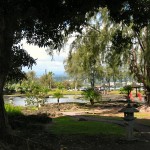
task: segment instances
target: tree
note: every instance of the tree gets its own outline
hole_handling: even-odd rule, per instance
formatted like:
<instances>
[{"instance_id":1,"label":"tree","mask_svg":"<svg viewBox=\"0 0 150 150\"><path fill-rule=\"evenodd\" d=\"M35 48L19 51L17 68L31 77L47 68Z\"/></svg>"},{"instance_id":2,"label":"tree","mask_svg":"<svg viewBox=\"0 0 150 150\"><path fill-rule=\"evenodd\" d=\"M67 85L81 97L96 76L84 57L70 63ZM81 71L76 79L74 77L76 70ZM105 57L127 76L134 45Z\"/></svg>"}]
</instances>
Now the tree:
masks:
<instances>
[{"instance_id":1,"label":"tree","mask_svg":"<svg viewBox=\"0 0 150 150\"><path fill-rule=\"evenodd\" d=\"M10 67L6 80L8 82L17 82L21 80L26 78L26 73L21 70L23 66L24 67L32 68L32 67L35 63L36 65L36 60L31 57L26 51L27 50L25 50L19 46L13 46L12 49L12 53L10 61Z\"/></svg>"},{"instance_id":2,"label":"tree","mask_svg":"<svg viewBox=\"0 0 150 150\"><path fill-rule=\"evenodd\" d=\"M112 19L113 20L117 23L123 22L122 23L127 25L129 27L132 22L134 31L138 34L139 30L145 27L149 24L150 17L149 12L150 14L150 1L148 0L139 0L141 1L135 0L137 1L129 0L122 0L118 2L117 0L112 0L108 1L105 1L105 5L106 5L109 11L109 13Z\"/></svg>"},{"instance_id":3,"label":"tree","mask_svg":"<svg viewBox=\"0 0 150 150\"><path fill-rule=\"evenodd\" d=\"M80 78L84 76L85 79L89 78L88 79L91 85L91 88L94 88L96 78L100 78L103 72L102 71L102 63L104 55L103 53L107 46L109 41L109 34L108 34L110 22L108 20L108 12L106 8L104 9L100 9L99 12L100 10L99 14L94 14L96 15L88 20L90 21L86 24L89 26L85 28L84 34L83 34L76 39L72 44L70 55L66 61L66 72L67 72L77 78L77 77ZM98 18L97 17L97 16L102 16Z\"/></svg>"},{"instance_id":4,"label":"tree","mask_svg":"<svg viewBox=\"0 0 150 150\"><path fill-rule=\"evenodd\" d=\"M150 36L150 1L148 0L144 0L138 1L126 0L128 1L124 1L116 2L118 1L113 1L113 3L107 4L110 14L111 18L117 23L121 24L120 30L117 31L115 36L114 37L113 44L115 45L117 53L120 54L121 52L124 56L126 55L128 59L128 63L130 64L129 68L138 82L142 82L147 92L146 92L148 104L150 105L150 80L149 76L150 76L149 68L150 64L149 59L150 48L149 50ZM115 10L112 6L112 5L114 5ZM129 46L128 48L126 47Z\"/></svg>"},{"instance_id":5,"label":"tree","mask_svg":"<svg viewBox=\"0 0 150 150\"><path fill-rule=\"evenodd\" d=\"M26 105L29 106L35 106L39 108L40 107L42 106L40 105L44 105L46 101L46 97L48 92L48 89L44 87L42 87L42 86L38 84L33 81L28 85L29 90L30 89L27 93L26 91Z\"/></svg>"},{"instance_id":6,"label":"tree","mask_svg":"<svg viewBox=\"0 0 150 150\"><path fill-rule=\"evenodd\" d=\"M82 64L82 60L80 54L81 53L76 52L72 52L72 54L68 56L68 57L64 62L65 66L65 70L69 75L72 79L73 78L74 85L74 89L77 90L78 88L78 83L85 79L85 74L81 65Z\"/></svg>"},{"instance_id":7,"label":"tree","mask_svg":"<svg viewBox=\"0 0 150 150\"><path fill-rule=\"evenodd\" d=\"M92 88L90 88L85 91L83 91L82 95L83 95L85 99L90 101L91 105L94 105L95 101L100 101L102 98L101 93L100 93Z\"/></svg>"},{"instance_id":8,"label":"tree","mask_svg":"<svg viewBox=\"0 0 150 150\"><path fill-rule=\"evenodd\" d=\"M52 72L47 72L49 73L45 73L45 74L41 76L39 80L40 80L41 84L50 89L52 88L53 78L54 73Z\"/></svg>"},{"instance_id":9,"label":"tree","mask_svg":"<svg viewBox=\"0 0 150 150\"><path fill-rule=\"evenodd\" d=\"M36 72L34 71L30 71L26 73L26 76L27 80L31 81L31 82L36 80Z\"/></svg>"},{"instance_id":10,"label":"tree","mask_svg":"<svg viewBox=\"0 0 150 150\"><path fill-rule=\"evenodd\" d=\"M123 63L128 65L128 69L130 70L130 74L133 74L137 82L143 83L144 86L147 91L147 96L148 104L150 104L150 94L149 96L150 88L150 80L149 76L150 76L149 68L150 64L149 59L150 47L149 49L150 39L150 24L139 30L138 28L138 31L133 28L134 26L133 22L132 24L131 22L129 28L127 25L123 24L119 27L118 28L112 39L112 45L110 49L111 53L111 55L108 55L112 58L111 59L115 60L114 57L117 58L116 62L122 66Z\"/></svg>"},{"instance_id":11,"label":"tree","mask_svg":"<svg viewBox=\"0 0 150 150\"><path fill-rule=\"evenodd\" d=\"M25 72L21 70L23 66L24 67L32 68L32 65L35 64L36 64L36 60L34 59L19 45L20 46L13 46L12 49L12 53L10 61L11 62L10 67L8 74L6 78L5 90L7 89L10 93L15 91L15 86L13 85L12 84L20 82L25 79L27 78Z\"/></svg>"}]
</instances>

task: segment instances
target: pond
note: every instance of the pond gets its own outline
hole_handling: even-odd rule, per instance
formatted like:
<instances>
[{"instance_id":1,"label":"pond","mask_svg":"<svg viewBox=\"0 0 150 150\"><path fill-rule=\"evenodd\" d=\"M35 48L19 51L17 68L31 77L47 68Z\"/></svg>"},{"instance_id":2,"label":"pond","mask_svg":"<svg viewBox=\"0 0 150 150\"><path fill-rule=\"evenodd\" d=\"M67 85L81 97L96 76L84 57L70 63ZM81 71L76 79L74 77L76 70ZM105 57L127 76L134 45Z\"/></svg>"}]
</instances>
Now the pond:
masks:
<instances>
[{"instance_id":1,"label":"pond","mask_svg":"<svg viewBox=\"0 0 150 150\"><path fill-rule=\"evenodd\" d=\"M81 95L76 96L72 95L66 95L62 98L60 98L59 102L62 103L67 103L71 102L80 103L86 103L89 101L81 99L77 98L78 97ZM12 101L8 100L5 100L6 103L11 103L16 106L25 106L26 103L25 102L26 98L24 97L12 97L8 99L12 99ZM46 103L57 103L57 98L49 97L50 98L46 98Z\"/></svg>"}]
</instances>

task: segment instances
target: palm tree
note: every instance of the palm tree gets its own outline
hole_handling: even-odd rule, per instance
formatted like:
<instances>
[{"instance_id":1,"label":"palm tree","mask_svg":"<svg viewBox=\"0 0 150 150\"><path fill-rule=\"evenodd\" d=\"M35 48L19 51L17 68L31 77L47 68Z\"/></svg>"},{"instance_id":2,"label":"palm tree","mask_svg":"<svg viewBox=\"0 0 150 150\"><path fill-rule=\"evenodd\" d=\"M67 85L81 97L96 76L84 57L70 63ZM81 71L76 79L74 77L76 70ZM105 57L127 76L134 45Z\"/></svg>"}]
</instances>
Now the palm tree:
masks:
<instances>
[{"instance_id":1,"label":"palm tree","mask_svg":"<svg viewBox=\"0 0 150 150\"><path fill-rule=\"evenodd\" d=\"M88 100L90 100L91 105L94 105L94 102L95 100L98 101L102 99L102 97L100 93L92 88L90 88L85 91L83 91L82 95L83 94L85 99Z\"/></svg>"},{"instance_id":2,"label":"palm tree","mask_svg":"<svg viewBox=\"0 0 150 150\"><path fill-rule=\"evenodd\" d=\"M59 102L60 98L63 98L63 93L59 91L56 91L53 95L54 98L57 98L58 110L60 110L59 106Z\"/></svg>"}]
</instances>

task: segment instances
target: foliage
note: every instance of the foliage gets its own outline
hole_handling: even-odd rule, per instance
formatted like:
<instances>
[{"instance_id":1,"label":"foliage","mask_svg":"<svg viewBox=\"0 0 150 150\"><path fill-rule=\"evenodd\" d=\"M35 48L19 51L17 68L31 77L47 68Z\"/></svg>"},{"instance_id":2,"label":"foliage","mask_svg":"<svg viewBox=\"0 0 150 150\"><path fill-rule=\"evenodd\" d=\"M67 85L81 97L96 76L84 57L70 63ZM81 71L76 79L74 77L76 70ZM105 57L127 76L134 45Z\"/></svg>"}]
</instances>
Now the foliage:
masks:
<instances>
[{"instance_id":1,"label":"foliage","mask_svg":"<svg viewBox=\"0 0 150 150\"><path fill-rule=\"evenodd\" d=\"M122 2L118 3L117 8L120 8L116 11L112 10L112 6L110 5L108 6L108 10L110 7L110 15L118 24L117 30L116 31L113 36L112 40L111 53L113 53L108 56L112 55L112 59L116 58L117 62L121 64L128 64L128 69L130 70L130 74L133 74L134 78L140 83L143 83L144 86L147 91L150 91L150 77L149 79L150 74L149 70L150 62L149 60L150 48L150 18L149 16L147 16L150 12L150 1L148 0L142 0L140 1L126 1L122 6ZM150 97L148 94L147 96L148 100L149 101L146 102L150 104Z\"/></svg>"},{"instance_id":2,"label":"foliage","mask_svg":"<svg viewBox=\"0 0 150 150\"><path fill-rule=\"evenodd\" d=\"M26 95L26 101L25 101L27 106L33 106L40 107L40 106L45 104L46 100L47 92L48 94L48 89L44 87L42 87L39 85L35 83L32 83L30 86L30 92L27 92Z\"/></svg>"},{"instance_id":3,"label":"foliage","mask_svg":"<svg viewBox=\"0 0 150 150\"><path fill-rule=\"evenodd\" d=\"M10 104L5 104L5 109L8 115L11 116L22 115L22 111L21 113L22 108L18 106L14 106Z\"/></svg>"},{"instance_id":4,"label":"foliage","mask_svg":"<svg viewBox=\"0 0 150 150\"><path fill-rule=\"evenodd\" d=\"M7 82L16 82L21 81L21 80L26 78L26 76L25 72L22 71L22 67L25 67L32 68L32 66L36 64L36 60L31 57L27 52L27 51L20 47L20 45L18 46L13 46L12 49L12 53L11 57L10 62L9 72L7 76Z\"/></svg>"},{"instance_id":5,"label":"foliage","mask_svg":"<svg viewBox=\"0 0 150 150\"><path fill-rule=\"evenodd\" d=\"M128 94L128 91L126 90L122 87L123 88L120 88L119 92L120 90L120 94Z\"/></svg>"},{"instance_id":6,"label":"foliage","mask_svg":"<svg viewBox=\"0 0 150 150\"><path fill-rule=\"evenodd\" d=\"M56 85L59 90L63 90L64 88L64 86L62 82L57 82Z\"/></svg>"},{"instance_id":7,"label":"foliage","mask_svg":"<svg viewBox=\"0 0 150 150\"><path fill-rule=\"evenodd\" d=\"M123 94L128 94L129 96L129 94L132 90L132 86L130 85L126 85L128 86L124 86L124 87L120 89L120 93Z\"/></svg>"},{"instance_id":8,"label":"foliage","mask_svg":"<svg viewBox=\"0 0 150 150\"><path fill-rule=\"evenodd\" d=\"M71 90L63 90L63 95L80 95L81 93L81 91ZM57 92L57 89L54 89L50 91L49 90L48 95L54 95L55 92Z\"/></svg>"},{"instance_id":9,"label":"foliage","mask_svg":"<svg viewBox=\"0 0 150 150\"><path fill-rule=\"evenodd\" d=\"M150 4L149 0L142 0L138 1L128 0L123 0L118 2L117 0L110 0L105 2L109 11L109 13L111 17L114 21L118 23L122 22L127 25L130 25L130 23L133 23L133 29L138 31L142 28L146 26L149 22L150 18L149 14L150 12Z\"/></svg>"},{"instance_id":10,"label":"foliage","mask_svg":"<svg viewBox=\"0 0 150 150\"><path fill-rule=\"evenodd\" d=\"M50 132L52 132L54 134L63 135L67 134L71 134L90 135L97 135L101 134L108 135L121 135L125 134L125 133L124 129L119 126L112 124L105 123L101 122L89 121L78 121L73 119L69 117L62 117L58 118L54 118L54 123L55 123L52 127L51 125Z\"/></svg>"},{"instance_id":11,"label":"foliage","mask_svg":"<svg viewBox=\"0 0 150 150\"><path fill-rule=\"evenodd\" d=\"M96 90L95 90L92 88L88 88L87 90L83 91L82 95L83 95L85 99L90 101L91 103L92 106L94 103L94 101L101 101L102 100L102 96L101 93Z\"/></svg>"},{"instance_id":12,"label":"foliage","mask_svg":"<svg viewBox=\"0 0 150 150\"><path fill-rule=\"evenodd\" d=\"M53 72L49 72L47 73L46 73L40 77L40 83L44 86L50 89L51 89L54 83L53 78L54 73Z\"/></svg>"},{"instance_id":13,"label":"foliage","mask_svg":"<svg viewBox=\"0 0 150 150\"><path fill-rule=\"evenodd\" d=\"M63 97L63 93L57 90L53 95L54 98L58 98L59 99Z\"/></svg>"},{"instance_id":14,"label":"foliage","mask_svg":"<svg viewBox=\"0 0 150 150\"><path fill-rule=\"evenodd\" d=\"M29 71L26 73L26 77L28 81L35 81L36 79L36 72L34 71Z\"/></svg>"},{"instance_id":15,"label":"foliage","mask_svg":"<svg viewBox=\"0 0 150 150\"><path fill-rule=\"evenodd\" d=\"M5 94L11 94L15 92L16 92L15 89L15 84L13 84L7 83L5 86L4 90L3 90Z\"/></svg>"},{"instance_id":16,"label":"foliage","mask_svg":"<svg viewBox=\"0 0 150 150\"><path fill-rule=\"evenodd\" d=\"M87 22L87 26L83 34L78 36L72 44L70 50L70 54L66 60L65 61L65 69L68 74L73 77L75 81L88 79L91 84L91 87L94 88L96 78L98 79L102 77L103 75L103 71L102 62L104 58L104 53L103 53L107 46L109 41L108 26L109 28L110 23L108 19L108 12L106 8L102 9L99 9L99 14L97 14L93 17L91 18L87 18L90 20ZM99 23L99 19L101 20ZM103 27L100 26L103 25ZM99 18L97 17L100 16Z\"/></svg>"}]
</instances>

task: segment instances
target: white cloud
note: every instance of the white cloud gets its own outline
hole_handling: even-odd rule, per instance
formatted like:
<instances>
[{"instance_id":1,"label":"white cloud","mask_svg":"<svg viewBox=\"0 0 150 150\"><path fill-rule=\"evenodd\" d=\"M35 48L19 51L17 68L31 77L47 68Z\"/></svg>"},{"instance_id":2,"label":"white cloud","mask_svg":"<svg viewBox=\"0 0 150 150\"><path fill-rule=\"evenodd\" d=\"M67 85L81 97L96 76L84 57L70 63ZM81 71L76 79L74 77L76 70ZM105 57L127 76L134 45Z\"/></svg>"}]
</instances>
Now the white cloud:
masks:
<instances>
[{"instance_id":1,"label":"white cloud","mask_svg":"<svg viewBox=\"0 0 150 150\"><path fill-rule=\"evenodd\" d=\"M23 47L30 55L32 57L38 60L36 61L37 65L32 67L32 70L36 72L38 76L40 76L45 73L45 70L50 71L51 71L56 75L65 74L65 72L63 64L64 59L66 58L68 54L68 50L64 51L63 50L59 53L55 51L53 57L53 58L52 60L52 56L48 55L45 50L47 49L43 48L39 48L38 46L35 46L27 44L25 44L24 42ZM24 70L23 71L27 72L31 70L26 67L22 69Z\"/></svg>"},{"instance_id":2,"label":"white cloud","mask_svg":"<svg viewBox=\"0 0 150 150\"><path fill-rule=\"evenodd\" d=\"M64 59L67 58L69 50L69 47L71 43L72 43L75 38L74 35L72 38L71 36L63 49L59 52L55 50L53 52L53 58L52 60L52 56L48 55L46 51L46 48L40 48L37 46L27 44L25 40L22 41L23 47L30 55L32 57L35 59L37 59L36 64L37 62L37 65L32 67L32 70L36 72L37 76L40 76L45 73L45 69L48 73L48 71L52 71L55 75L61 75L65 74L65 71L63 63ZM22 69L24 70L23 71L27 72L31 70L26 67Z\"/></svg>"}]
</instances>

